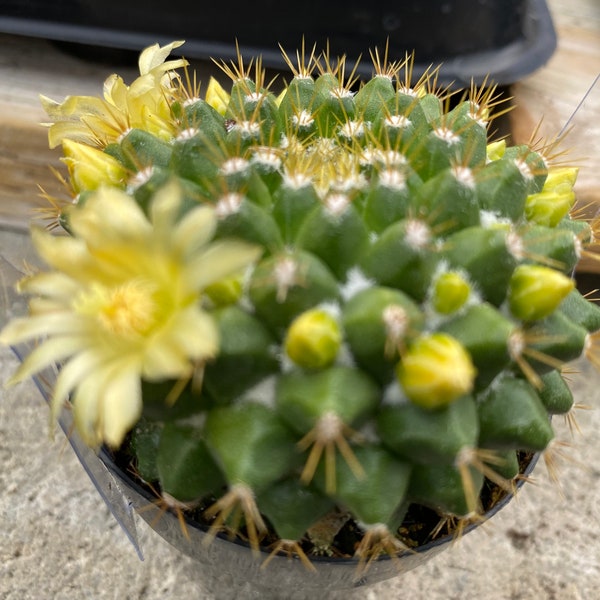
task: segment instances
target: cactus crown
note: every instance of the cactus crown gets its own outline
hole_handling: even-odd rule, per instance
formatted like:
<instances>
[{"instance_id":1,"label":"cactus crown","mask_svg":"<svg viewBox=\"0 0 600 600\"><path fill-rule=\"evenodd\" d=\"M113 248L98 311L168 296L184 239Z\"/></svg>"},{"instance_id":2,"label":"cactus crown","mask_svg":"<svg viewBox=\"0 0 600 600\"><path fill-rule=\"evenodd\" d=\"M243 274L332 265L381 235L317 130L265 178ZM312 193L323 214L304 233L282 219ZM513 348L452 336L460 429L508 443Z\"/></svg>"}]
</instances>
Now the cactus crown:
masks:
<instances>
[{"instance_id":1,"label":"cactus crown","mask_svg":"<svg viewBox=\"0 0 600 600\"><path fill-rule=\"evenodd\" d=\"M410 503L424 505L447 517L471 518L480 508L478 499L485 477L508 488L519 472L518 453L543 451L554 437L548 415L570 412L573 400L560 371L563 363L581 355L600 324L600 312L575 290L569 275L593 236L590 224L570 217L576 169L550 167L542 149L487 142L490 112L496 102L494 91L472 90L452 109L435 86L435 71L412 85L409 60L396 64L373 52L374 77L359 86L343 61L297 53L297 63L287 58L293 76L279 96L269 91L260 63L222 65L233 81L229 91L211 79L204 98L173 71L185 61L164 61L176 44L146 49L140 60L141 77L128 87L116 75L106 81L104 98L68 98L61 104L43 99L51 120L50 143L62 144L76 201L59 215L71 238L35 232L39 252L52 268L53 287L42 273L22 283L34 297L29 325L2 333L6 342L47 333L47 340L17 376L25 376L51 360L65 360L55 392L55 408L71 392L79 430L90 443L128 446L140 478L156 485L170 505L185 509L204 505L215 530L241 523L254 546L268 527L281 539L275 549L303 553L319 549L315 525L333 510L348 511L366 534L358 552L363 556L402 547L396 532ZM53 326L53 317L70 324L66 333Z\"/></svg>"}]
</instances>

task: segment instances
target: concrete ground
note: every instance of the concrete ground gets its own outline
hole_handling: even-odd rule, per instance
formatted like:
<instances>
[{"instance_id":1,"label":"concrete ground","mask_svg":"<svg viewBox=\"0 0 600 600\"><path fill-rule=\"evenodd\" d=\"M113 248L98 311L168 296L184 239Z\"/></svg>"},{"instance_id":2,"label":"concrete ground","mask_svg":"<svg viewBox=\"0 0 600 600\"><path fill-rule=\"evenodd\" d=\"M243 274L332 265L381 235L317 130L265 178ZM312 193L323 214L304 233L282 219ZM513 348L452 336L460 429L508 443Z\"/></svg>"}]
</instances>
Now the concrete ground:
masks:
<instances>
[{"instance_id":1,"label":"concrete ground","mask_svg":"<svg viewBox=\"0 0 600 600\"><path fill-rule=\"evenodd\" d=\"M145 558L142 563L103 503L61 433L52 443L48 438L47 407L31 382L2 392L0 401L0 598L5 600L86 599L100 600L229 599L229 591L203 579L202 566L179 554L138 519L138 529ZM563 449L573 460L560 462L561 490L550 481L543 462L534 471L535 485L527 484L517 498L487 524L473 532L422 567L394 579L355 591L332 594L327 598L354 600L364 599L459 600L592 600L600 598L600 427L600 376L584 365L584 371L573 380L578 401L593 408L576 412L583 433L572 439L568 428L556 418L560 438L573 445ZM4 382L17 363L9 350L0 350L0 379Z\"/></svg>"}]
</instances>

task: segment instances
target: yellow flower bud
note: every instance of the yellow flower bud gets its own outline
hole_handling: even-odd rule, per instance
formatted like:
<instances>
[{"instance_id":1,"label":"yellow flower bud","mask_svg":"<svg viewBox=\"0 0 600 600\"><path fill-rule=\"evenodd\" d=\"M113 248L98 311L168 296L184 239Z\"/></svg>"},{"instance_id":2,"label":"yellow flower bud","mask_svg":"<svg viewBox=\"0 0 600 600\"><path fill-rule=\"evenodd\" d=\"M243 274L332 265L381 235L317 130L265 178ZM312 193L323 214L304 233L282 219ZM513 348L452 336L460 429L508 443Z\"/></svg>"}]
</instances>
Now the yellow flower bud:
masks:
<instances>
[{"instance_id":1,"label":"yellow flower bud","mask_svg":"<svg viewBox=\"0 0 600 600\"><path fill-rule=\"evenodd\" d=\"M311 309L299 315L289 327L285 341L285 349L290 359L299 366L310 369L320 369L331 365L334 361L340 348L342 338L339 326L335 318L324 310L318 309Z\"/></svg>"},{"instance_id":2,"label":"yellow flower bud","mask_svg":"<svg viewBox=\"0 0 600 600\"><path fill-rule=\"evenodd\" d=\"M63 139L64 158L62 159L67 165L69 172L72 187L76 193L95 190L104 184L119 186L123 183L127 174L125 168L113 157L100 150L84 144L67 139Z\"/></svg>"},{"instance_id":3,"label":"yellow flower bud","mask_svg":"<svg viewBox=\"0 0 600 600\"><path fill-rule=\"evenodd\" d=\"M230 96L217 80L213 77L211 77L205 95L205 101L220 114L224 115L227 109L230 100Z\"/></svg>"},{"instance_id":4,"label":"yellow flower bud","mask_svg":"<svg viewBox=\"0 0 600 600\"><path fill-rule=\"evenodd\" d=\"M226 306L236 303L241 297L243 288L241 276L233 276L218 281L206 287L204 291L213 304L217 306Z\"/></svg>"},{"instance_id":5,"label":"yellow flower bud","mask_svg":"<svg viewBox=\"0 0 600 600\"><path fill-rule=\"evenodd\" d=\"M434 284L432 301L434 309L441 314L451 314L462 307L469 297L471 290L469 283L458 273L450 271L442 274L437 279Z\"/></svg>"},{"instance_id":6,"label":"yellow flower bud","mask_svg":"<svg viewBox=\"0 0 600 600\"><path fill-rule=\"evenodd\" d=\"M563 300L574 288L574 281L560 272L548 267L536 265L520 265L513 272L509 286L508 299L511 312L516 318L526 321L539 320L552 314Z\"/></svg>"},{"instance_id":7,"label":"yellow flower bud","mask_svg":"<svg viewBox=\"0 0 600 600\"><path fill-rule=\"evenodd\" d=\"M275 102L277 106L280 106L283 99L286 95L287 93L287 89L283 89L277 97L276 96Z\"/></svg>"},{"instance_id":8,"label":"yellow flower bud","mask_svg":"<svg viewBox=\"0 0 600 600\"><path fill-rule=\"evenodd\" d=\"M541 225L552 227L556 226L571 209L575 201L575 194L573 189L578 173L578 168L551 168L541 192L527 196L525 210L526 219Z\"/></svg>"},{"instance_id":9,"label":"yellow flower bud","mask_svg":"<svg viewBox=\"0 0 600 600\"><path fill-rule=\"evenodd\" d=\"M505 140L499 140L501 141L493 142L488 144L486 150L488 160L492 161L501 159L504 155L506 148L506 144Z\"/></svg>"},{"instance_id":10,"label":"yellow flower bud","mask_svg":"<svg viewBox=\"0 0 600 600\"><path fill-rule=\"evenodd\" d=\"M472 390L476 371L469 354L455 338L443 333L434 333L417 338L403 356L396 370L397 377L407 397L415 404L423 408L430 409L442 408Z\"/></svg>"}]
</instances>

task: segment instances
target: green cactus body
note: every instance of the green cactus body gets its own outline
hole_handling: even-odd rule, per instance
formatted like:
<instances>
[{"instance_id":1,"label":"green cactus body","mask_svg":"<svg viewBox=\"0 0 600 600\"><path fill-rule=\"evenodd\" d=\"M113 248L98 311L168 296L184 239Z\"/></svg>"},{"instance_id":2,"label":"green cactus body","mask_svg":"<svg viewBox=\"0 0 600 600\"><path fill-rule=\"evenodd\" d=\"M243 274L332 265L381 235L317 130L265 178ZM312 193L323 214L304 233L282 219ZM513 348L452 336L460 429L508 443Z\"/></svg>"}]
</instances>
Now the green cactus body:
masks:
<instances>
[{"instance_id":1,"label":"green cactus body","mask_svg":"<svg viewBox=\"0 0 600 600\"><path fill-rule=\"evenodd\" d=\"M364 202L364 221L369 228L377 233L381 233L389 224L408 217L410 212L412 194L422 183L419 177L409 169L405 167L398 169L388 169L377 172L377 180L372 187Z\"/></svg>"},{"instance_id":2,"label":"green cactus body","mask_svg":"<svg viewBox=\"0 0 600 600\"><path fill-rule=\"evenodd\" d=\"M343 507L351 511L358 519L363 526L383 524L392 530L397 518L397 514L406 495L410 477L411 467L410 463L401 461L382 447L370 445L365 445L356 449L356 456L365 471L365 476L358 479L346 464L342 464L337 472L336 497Z\"/></svg>"},{"instance_id":3,"label":"green cactus body","mask_svg":"<svg viewBox=\"0 0 600 600\"><path fill-rule=\"evenodd\" d=\"M249 295L257 314L271 327L277 331L285 329L298 314L323 302L337 301L339 294L339 284L329 269L315 255L299 250L293 252L285 252L263 260L254 271L250 284Z\"/></svg>"},{"instance_id":4,"label":"green cactus body","mask_svg":"<svg viewBox=\"0 0 600 600\"><path fill-rule=\"evenodd\" d=\"M324 204L317 205L305 219L296 237L297 246L311 252L325 263L339 279L344 280L349 269L355 265L368 246L368 231L363 220L346 195L342 194L332 194L326 199Z\"/></svg>"},{"instance_id":5,"label":"green cactus body","mask_svg":"<svg viewBox=\"0 0 600 600\"><path fill-rule=\"evenodd\" d=\"M518 261L511 249L510 242L510 233L503 228L487 228L477 225L472 227L468 227L449 236L445 239L444 255L451 265L462 268L467 272L481 293L484 299L497 306L504 301L508 284Z\"/></svg>"},{"instance_id":6,"label":"green cactus body","mask_svg":"<svg viewBox=\"0 0 600 600\"><path fill-rule=\"evenodd\" d=\"M392 379L396 362L400 351L423 327L423 315L418 306L410 297L398 290L391 288L372 286L356 294L345 304L342 317L346 339L358 364L368 373L382 383L387 383Z\"/></svg>"},{"instance_id":7,"label":"green cactus body","mask_svg":"<svg viewBox=\"0 0 600 600\"><path fill-rule=\"evenodd\" d=\"M580 356L584 350L589 337L588 331L575 323L558 309L552 315L528 326L524 329L525 333L531 340L531 348L542 355L539 360L532 360L532 365L542 374L552 369L551 363L562 363L574 360ZM552 357L549 361L543 357Z\"/></svg>"},{"instance_id":8,"label":"green cactus body","mask_svg":"<svg viewBox=\"0 0 600 600\"><path fill-rule=\"evenodd\" d=\"M465 493L464 477L456 466L451 464L422 465L412 471L408 495L414 501L437 511L440 515L466 517L473 514L473 508ZM477 495L482 488L484 479L481 473L473 468L469 472L472 481L471 487Z\"/></svg>"},{"instance_id":9,"label":"green cactus body","mask_svg":"<svg viewBox=\"0 0 600 600\"><path fill-rule=\"evenodd\" d=\"M396 406L385 406L380 409L377 424L379 433L384 444L402 457L409 456L414 463L425 464L452 463L462 448L476 446L479 430L475 402L471 396L465 396L447 407L434 411L429 411L409 403Z\"/></svg>"},{"instance_id":10,"label":"green cactus body","mask_svg":"<svg viewBox=\"0 0 600 600\"><path fill-rule=\"evenodd\" d=\"M208 446L214 454L230 485L243 484L248 486L255 492L261 491L279 479L297 463L297 454L295 450L293 436L274 411L259 403L249 402L243 405L236 405L215 408L210 413L205 424L204 435Z\"/></svg>"},{"instance_id":11,"label":"green cactus body","mask_svg":"<svg viewBox=\"0 0 600 600\"><path fill-rule=\"evenodd\" d=\"M155 136L141 129L132 129L121 141L121 148L124 164L137 171L141 170L147 167L166 167L169 165L172 153L170 145L160 140Z\"/></svg>"},{"instance_id":12,"label":"green cactus body","mask_svg":"<svg viewBox=\"0 0 600 600\"><path fill-rule=\"evenodd\" d=\"M406 219L389 226L374 243L361 261L361 265L366 275L373 278L381 285L394 287L403 291L418 301L423 300L431 283L439 258L431 249L431 230L425 222L412 219Z\"/></svg>"},{"instance_id":13,"label":"green cactus body","mask_svg":"<svg viewBox=\"0 0 600 600\"><path fill-rule=\"evenodd\" d=\"M280 378L276 397L278 413L300 434L304 434L314 427L317 421L328 414L336 414L346 425L357 425L375 410L378 399L377 387L366 375L346 367L332 367L317 373L306 373L296 372L285 374Z\"/></svg>"},{"instance_id":14,"label":"green cactus body","mask_svg":"<svg viewBox=\"0 0 600 600\"><path fill-rule=\"evenodd\" d=\"M136 426L132 432L132 439L131 446L136 458L135 468L139 476L146 482L152 482L159 479L159 473L157 465L157 461L158 447L161 435L162 425L146 421L142 419Z\"/></svg>"},{"instance_id":15,"label":"green cactus body","mask_svg":"<svg viewBox=\"0 0 600 600\"><path fill-rule=\"evenodd\" d=\"M162 491L182 503L193 503L221 488L224 482L222 473L209 450L201 433L194 427L169 423L162 430L156 456L156 462L158 477Z\"/></svg>"},{"instance_id":16,"label":"green cactus body","mask_svg":"<svg viewBox=\"0 0 600 600\"><path fill-rule=\"evenodd\" d=\"M553 438L553 432L548 415L535 389L526 381L508 376L497 380L482 396L478 404L480 431L479 442L485 447L503 450L518 449L537 451L544 449Z\"/></svg>"},{"instance_id":17,"label":"green cactus body","mask_svg":"<svg viewBox=\"0 0 600 600\"><path fill-rule=\"evenodd\" d=\"M410 88L410 63L376 64L375 77L361 84L344 78L345 62L326 55L300 58L280 96L269 90L259 61L252 70L238 62L222 68L234 81L228 91L212 79L202 100L166 67L139 99L130 88L121 132L111 119L90 137L101 116L88 117L85 99L54 109L53 118L68 120L78 140L62 139L75 199L59 218L94 258L85 264L86 295L66 309L94 317L104 349L148 347L147 354L134 355L143 404L127 450L142 477L179 503L214 502L204 515L213 529L234 527L238 515L253 546L266 529L261 513L284 542L277 548L303 555L298 542L326 513L340 509L364 526L366 544L358 552L363 559L378 548L397 549L396 524L409 502L421 503L446 516L464 517L476 511L486 471L513 480L523 451L544 451L553 436L549 415L569 412L574 401L559 372L564 362L579 357L600 325L600 310L575 291L569 278L583 247L593 241L593 227L569 214L576 170L559 170L535 149L498 142L487 145L486 125L495 95L473 90L450 111L431 74ZM117 227L127 253L95 245L86 236L100 235L94 203L119 193L120 208L133 198L135 209L106 216L106 228ZM98 406L88 407L82 391L94 387L85 379L74 392L74 409L86 432L103 432ZM49 242L40 234L40 249L54 266L66 237ZM124 245L130 231L147 250L145 255ZM34 296L48 289L35 278L25 285ZM150 265L141 277L125 281L133 267ZM54 140L69 128L50 129ZM188 335L187 324L198 328L198 335ZM162 54L144 64L163 63ZM188 281L207 283L188 290ZM88 286L93 273L102 280ZM170 219L152 219L166 211ZM115 290L106 286L117 275Z\"/></svg>"},{"instance_id":18,"label":"green cactus body","mask_svg":"<svg viewBox=\"0 0 600 600\"><path fill-rule=\"evenodd\" d=\"M510 336L516 329L515 323L504 316L501 312L487 302L468 307L465 311L439 326L441 330L453 336L462 344L472 357L477 370L476 387L480 389L488 386L497 375L512 362L509 349Z\"/></svg>"},{"instance_id":19,"label":"green cactus body","mask_svg":"<svg viewBox=\"0 0 600 600\"><path fill-rule=\"evenodd\" d=\"M541 256L545 257L549 264L566 274L571 274L579 259L579 251L577 239L574 233L564 228L551 228L540 225L529 225L522 234L523 241L527 253L535 258Z\"/></svg>"},{"instance_id":20,"label":"green cactus body","mask_svg":"<svg viewBox=\"0 0 600 600\"><path fill-rule=\"evenodd\" d=\"M600 330L600 307L595 303L588 300L575 288L568 294L559 306L561 312L575 323L583 327L590 333Z\"/></svg>"},{"instance_id":21,"label":"green cactus body","mask_svg":"<svg viewBox=\"0 0 600 600\"><path fill-rule=\"evenodd\" d=\"M290 478L277 482L258 495L258 502L262 512L266 515L280 537L284 540L300 540L311 526L317 522L336 506L334 499L317 491L313 488L300 483L297 478Z\"/></svg>"},{"instance_id":22,"label":"green cactus body","mask_svg":"<svg viewBox=\"0 0 600 600\"><path fill-rule=\"evenodd\" d=\"M496 448L493 452L490 462L488 466L496 473L507 482L515 479L519 475L520 469L519 458L517 452L513 450L497 450Z\"/></svg>"},{"instance_id":23,"label":"green cactus body","mask_svg":"<svg viewBox=\"0 0 600 600\"><path fill-rule=\"evenodd\" d=\"M237 306L233 305L218 310L215 314L220 331L221 349L218 358L205 367L203 387L215 404L229 403L266 377L278 370L277 360L272 349L275 339L260 321ZM227 376L233 371L236 373L236 377Z\"/></svg>"},{"instance_id":24,"label":"green cactus body","mask_svg":"<svg viewBox=\"0 0 600 600\"><path fill-rule=\"evenodd\" d=\"M480 220L480 215L473 177L470 169L460 166L460 167L438 169L416 192L414 200L414 209L416 213L426 219L430 227L439 226L446 234L461 230L466 227L478 225Z\"/></svg>"},{"instance_id":25,"label":"green cactus body","mask_svg":"<svg viewBox=\"0 0 600 600\"><path fill-rule=\"evenodd\" d=\"M217 213L220 218L216 236L223 237L236 237L261 246L269 253L274 253L283 249L283 243L280 232L271 215L261 207L250 201L244 196L234 193L229 193L219 199L216 206Z\"/></svg>"},{"instance_id":26,"label":"green cactus body","mask_svg":"<svg viewBox=\"0 0 600 600\"><path fill-rule=\"evenodd\" d=\"M477 173L477 194L481 208L498 214L513 220L517 220L522 216L527 196L527 182L521 171L513 160L503 158L498 160L492 161Z\"/></svg>"},{"instance_id":27,"label":"green cactus body","mask_svg":"<svg viewBox=\"0 0 600 600\"><path fill-rule=\"evenodd\" d=\"M558 370L553 370L541 376L542 387L539 391L539 397L548 413L553 414L566 414L572 409L574 402L573 395L569 387L561 374Z\"/></svg>"}]
</instances>

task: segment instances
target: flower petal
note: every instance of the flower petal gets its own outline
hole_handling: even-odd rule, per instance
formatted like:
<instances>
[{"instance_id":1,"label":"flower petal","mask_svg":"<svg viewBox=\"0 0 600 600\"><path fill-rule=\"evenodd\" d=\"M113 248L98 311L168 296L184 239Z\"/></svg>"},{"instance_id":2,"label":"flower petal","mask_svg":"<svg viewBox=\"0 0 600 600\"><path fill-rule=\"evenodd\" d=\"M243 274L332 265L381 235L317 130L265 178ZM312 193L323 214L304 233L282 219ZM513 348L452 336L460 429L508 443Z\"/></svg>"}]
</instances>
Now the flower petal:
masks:
<instances>
[{"instance_id":1,"label":"flower petal","mask_svg":"<svg viewBox=\"0 0 600 600\"><path fill-rule=\"evenodd\" d=\"M190 282L193 289L202 289L214 282L240 271L258 259L262 253L262 248L237 240L223 240L212 244L203 254L188 263L185 274L186 280Z\"/></svg>"},{"instance_id":2,"label":"flower petal","mask_svg":"<svg viewBox=\"0 0 600 600\"><path fill-rule=\"evenodd\" d=\"M138 63L140 73L143 75L149 72L153 69L164 63L166 59L172 51L174 49L183 45L185 41L175 41L161 47L158 43L148 47L141 52Z\"/></svg>"},{"instance_id":3,"label":"flower petal","mask_svg":"<svg viewBox=\"0 0 600 600\"><path fill-rule=\"evenodd\" d=\"M142 410L141 384L139 377L139 370L135 364L121 365L118 373L112 373L100 399L100 418L102 430L102 439L110 446L114 448L118 447L127 433L140 418Z\"/></svg>"}]
</instances>

